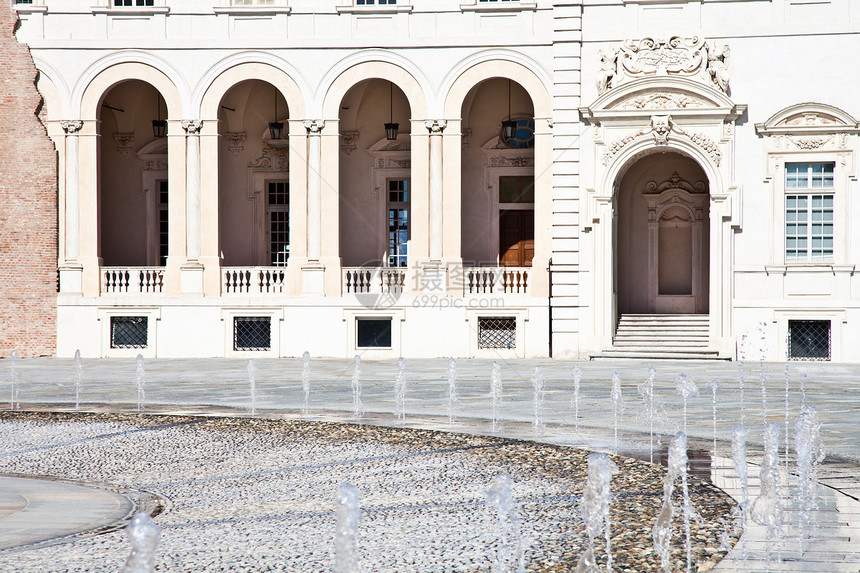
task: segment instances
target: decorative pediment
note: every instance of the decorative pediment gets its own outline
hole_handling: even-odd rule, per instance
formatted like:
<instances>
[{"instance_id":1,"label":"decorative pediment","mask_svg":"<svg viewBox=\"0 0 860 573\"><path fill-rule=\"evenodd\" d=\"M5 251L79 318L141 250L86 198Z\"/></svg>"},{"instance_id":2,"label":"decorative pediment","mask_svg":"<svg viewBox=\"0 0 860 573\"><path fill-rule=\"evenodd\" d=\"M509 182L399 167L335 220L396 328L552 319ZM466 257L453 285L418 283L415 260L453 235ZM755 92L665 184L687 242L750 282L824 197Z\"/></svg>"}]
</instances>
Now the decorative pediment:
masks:
<instances>
[{"instance_id":1,"label":"decorative pediment","mask_svg":"<svg viewBox=\"0 0 860 573\"><path fill-rule=\"evenodd\" d=\"M168 167L168 150L166 138L158 138L143 146L136 154L139 159L143 162L143 171L165 171Z\"/></svg>"},{"instance_id":2,"label":"decorative pediment","mask_svg":"<svg viewBox=\"0 0 860 573\"><path fill-rule=\"evenodd\" d=\"M850 134L860 133L860 123L847 113L832 106L814 103L805 103L791 106L782 110L763 123L754 125L758 134L772 139L772 150L791 150L804 151L828 148L833 149L845 149L847 145L846 137Z\"/></svg>"},{"instance_id":3,"label":"decorative pediment","mask_svg":"<svg viewBox=\"0 0 860 573\"><path fill-rule=\"evenodd\" d=\"M275 148L264 145L262 151L262 155L249 162L248 167L252 169L268 171L288 171L288 158L286 149Z\"/></svg>"},{"instance_id":4,"label":"decorative pediment","mask_svg":"<svg viewBox=\"0 0 860 573\"><path fill-rule=\"evenodd\" d=\"M366 150L374 159L374 168L407 168L411 167L411 134L399 134L396 140L381 139Z\"/></svg>"},{"instance_id":5,"label":"decorative pediment","mask_svg":"<svg viewBox=\"0 0 860 573\"><path fill-rule=\"evenodd\" d=\"M505 144L499 136L495 136L482 146L482 151L487 159L487 167L534 167L534 152L533 148L513 148Z\"/></svg>"},{"instance_id":6,"label":"decorative pediment","mask_svg":"<svg viewBox=\"0 0 860 573\"><path fill-rule=\"evenodd\" d=\"M640 138L649 136L653 137L655 146L664 146L668 145L670 137L682 136L698 147L709 156L715 165L719 166L722 158L722 153L718 144L713 140L703 133L687 131L678 125L670 115L652 115L650 119L650 124L646 127L612 141L605 149L603 155L603 164L607 165L612 159L616 155L628 145Z\"/></svg>"},{"instance_id":7,"label":"decorative pediment","mask_svg":"<svg viewBox=\"0 0 860 573\"><path fill-rule=\"evenodd\" d=\"M700 37L667 36L625 40L619 47L600 52L600 68L597 79L597 89L600 94L618 87L628 81L650 76L681 77L692 79L715 88L722 92L728 92L730 48L724 43L709 43Z\"/></svg>"}]
</instances>

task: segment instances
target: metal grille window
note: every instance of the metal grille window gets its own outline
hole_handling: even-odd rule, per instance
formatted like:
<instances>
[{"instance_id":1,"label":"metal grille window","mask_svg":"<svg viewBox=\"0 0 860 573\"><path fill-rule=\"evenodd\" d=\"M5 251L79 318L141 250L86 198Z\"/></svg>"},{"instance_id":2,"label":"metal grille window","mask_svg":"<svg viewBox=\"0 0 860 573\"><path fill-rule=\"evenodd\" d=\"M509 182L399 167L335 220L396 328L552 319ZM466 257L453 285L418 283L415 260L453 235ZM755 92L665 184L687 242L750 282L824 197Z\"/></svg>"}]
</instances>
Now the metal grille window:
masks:
<instances>
[{"instance_id":1,"label":"metal grille window","mask_svg":"<svg viewBox=\"0 0 860 573\"><path fill-rule=\"evenodd\" d=\"M832 192L834 184L834 163L790 163L786 165L785 246L786 262L833 261L834 229L834 196ZM809 193L797 193L796 190L809 189Z\"/></svg>"},{"instance_id":2,"label":"metal grille window","mask_svg":"<svg viewBox=\"0 0 860 573\"><path fill-rule=\"evenodd\" d=\"M158 223L159 227L158 232L159 242L158 249L160 266L166 266L166 262L168 254L168 181L158 181Z\"/></svg>"},{"instance_id":3,"label":"metal grille window","mask_svg":"<svg viewBox=\"0 0 860 573\"><path fill-rule=\"evenodd\" d=\"M391 318L378 319L358 318L356 320L357 348L391 348Z\"/></svg>"},{"instance_id":4,"label":"metal grille window","mask_svg":"<svg viewBox=\"0 0 860 573\"><path fill-rule=\"evenodd\" d=\"M479 317L478 322L478 349L491 348L498 348L512 349L516 348L516 317Z\"/></svg>"},{"instance_id":5,"label":"metal grille window","mask_svg":"<svg viewBox=\"0 0 860 573\"><path fill-rule=\"evenodd\" d=\"M388 183L388 234L389 238L388 259L388 267L406 267L408 263L409 215L409 179L390 179Z\"/></svg>"},{"instance_id":6,"label":"metal grille window","mask_svg":"<svg viewBox=\"0 0 860 573\"><path fill-rule=\"evenodd\" d=\"M233 348L234 351L266 351L271 349L271 317L234 317Z\"/></svg>"},{"instance_id":7,"label":"metal grille window","mask_svg":"<svg viewBox=\"0 0 860 573\"><path fill-rule=\"evenodd\" d=\"M115 316L110 318L110 348L147 348L148 342L148 317L134 316Z\"/></svg>"},{"instance_id":8,"label":"metal grille window","mask_svg":"<svg viewBox=\"0 0 860 573\"><path fill-rule=\"evenodd\" d=\"M827 320L788 320L788 360L812 360L829 361L831 356L831 322Z\"/></svg>"},{"instance_id":9,"label":"metal grille window","mask_svg":"<svg viewBox=\"0 0 860 573\"><path fill-rule=\"evenodd\" d=\"M267 186L267 215L269 254L269 264L273 266L286 266L289 256L290 245L289 232L289 185L287 181L268 181Z\"/></svg>"}]
</instances>

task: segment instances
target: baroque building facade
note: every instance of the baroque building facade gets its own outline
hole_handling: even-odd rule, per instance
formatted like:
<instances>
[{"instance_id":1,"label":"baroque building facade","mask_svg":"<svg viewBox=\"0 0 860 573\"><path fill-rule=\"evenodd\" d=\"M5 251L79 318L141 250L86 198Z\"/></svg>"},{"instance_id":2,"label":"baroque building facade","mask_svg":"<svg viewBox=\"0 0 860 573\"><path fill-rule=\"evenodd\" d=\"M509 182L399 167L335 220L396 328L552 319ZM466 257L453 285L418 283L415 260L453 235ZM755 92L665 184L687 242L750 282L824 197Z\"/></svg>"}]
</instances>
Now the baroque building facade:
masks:
<instances>
[{"instance_id":1,"label":"baroque building facade","mask_svg":"<svg viewBox=\"0 0 860 573\"><path fill-rule=\"evenodd\" d=\"M854 275L860 240L850 221L857 220L858 82L843 60L860 52L860 1L741 0L663 1L635 0L111 0L13 2L21 23L16 38L28 45L38 71L47 131L58 151L58 234L57 355L99 356L257 356L474 357L682 356L860 361L860 288Z\"/></svg>"}]
</instances>

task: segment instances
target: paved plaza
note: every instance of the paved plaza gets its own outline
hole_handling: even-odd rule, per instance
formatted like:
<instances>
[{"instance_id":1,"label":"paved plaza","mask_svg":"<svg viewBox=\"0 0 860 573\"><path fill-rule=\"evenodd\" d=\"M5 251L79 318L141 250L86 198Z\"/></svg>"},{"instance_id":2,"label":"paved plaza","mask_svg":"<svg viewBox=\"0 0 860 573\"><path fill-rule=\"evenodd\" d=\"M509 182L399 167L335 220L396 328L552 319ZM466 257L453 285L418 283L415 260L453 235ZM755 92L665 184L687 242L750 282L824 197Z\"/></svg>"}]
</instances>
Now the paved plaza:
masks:
<instances>
[{"instance_id":1,"label":"paved plaza","mask_svg":"<svg viewBox=\"0 0 860 573\"><path fill-rule=\"evenodd\" d=\"M813 546L799 559L790 541L785 544L781 571L860 571L860 552L855 541L860 534L860 423L860 368L851 365L804 363L777 364L669 361L608 361L580 362L541 360L500 361L503 392L502 402L496 413L497 431L492 431L493 411L489 396L491 360L457 360L456 407L449 409L448 360L406 360L405 419L400 426L529 439L620 454L658 462L664 458L668 437L685 426L690 437L691 467L738 500L741 496L730 453L731 428L742 420L749 430L748 451L751 497L757 495L763 421L775 423L784 431L787 410L790 429L802 403L819 407L823 446L828 456L819 472L822 500ZM156 414L250 417L252 407L257 417L349 422L353 415L352 360L311 359L310 394L306 405L301 381L302 359L256 359L255 392L251 397L247 360L152 360L144 361L144 412ZM80 494L56 491L74 485L39 481L28 485L17 478L0 495L0 549L28 541L12 535L21 535L23 521L32 520L31 542L51 536L43 530L55 520L25 500L38 498L54 506L54 513L80 513ZM137 412L138 402L135 359L84 360L79 410L93 412ZM74 363L68 359L33 359L17 361L18 401L22 410L75 410ZM399 369L395 361L363 361L361 367L363 422L397 426L394 383ZM128 510L101 489L92 489L92 515L81 515L82 524L57 523L56 536L110 525ZM775 567L764 563L765 530L750 526L744 544L749 572ZM649 377L649 367L655 367L654 394L660 410L653 421L642 416L644 402L637 387ZM537 365L546 380L544 400L538 414L546 429L537 436L533 425L535 414L531 378ZM675 392L677 376L683 372L697 383L699 395L685 401ZM716 568L722 571L744 571L740 543ZM617 371L625 407L616 417L610 398L611 378ZM791 539L796 512L787 500L785 517L787 538ZM9 390L9 360L0 362L0 387ZM573 368L578 365L581 375L579 400L574 402ZM795 483L784 471L782 496L788 500ZM706 383L719 380L715 401ZM789 439L788 465L794 464L794 443ZM0 396L0 407L9 408L10 393ZM712 455L714 427L717 435L716 456ZM657 436L651 440L648 430L653 427ZM782 443L779 458L787 456Z\"/></svg>"}]
</instances>

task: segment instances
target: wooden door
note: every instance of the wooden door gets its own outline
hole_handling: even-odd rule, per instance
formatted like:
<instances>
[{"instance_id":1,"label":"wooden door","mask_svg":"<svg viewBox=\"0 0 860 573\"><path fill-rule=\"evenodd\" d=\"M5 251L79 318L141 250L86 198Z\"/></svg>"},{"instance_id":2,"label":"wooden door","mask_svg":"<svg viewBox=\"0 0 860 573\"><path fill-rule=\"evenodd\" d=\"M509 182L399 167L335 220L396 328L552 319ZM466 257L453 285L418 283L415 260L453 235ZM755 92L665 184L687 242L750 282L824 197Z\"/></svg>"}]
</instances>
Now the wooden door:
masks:
<instances>
[{"instance_id":1,"label":"wooden door","mask_svg":"<svg viewBox=\"0 0 860 573\"><path fill-rule=\"evenodd\" d=\"M534 210L511 210L509 211L500 211L499 220L499 266L522 267L530 267L534 254Z\"/></svg>"}]
</instances>

